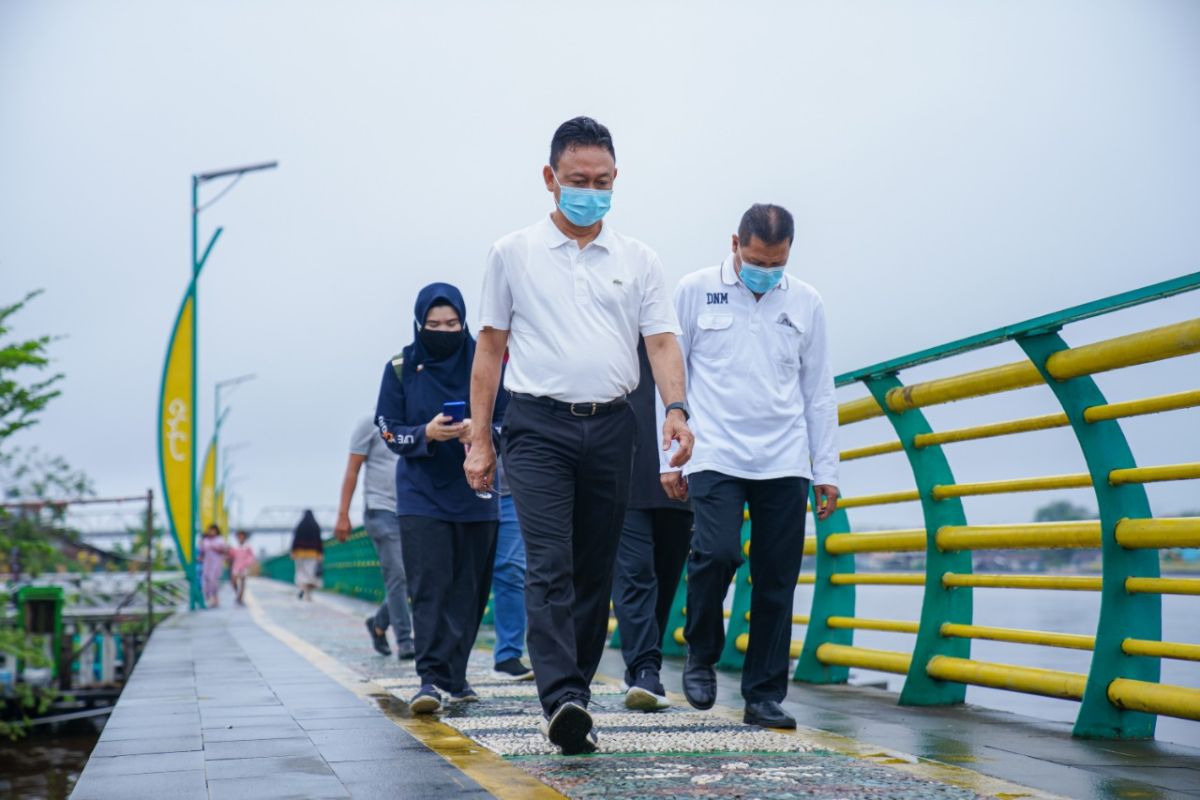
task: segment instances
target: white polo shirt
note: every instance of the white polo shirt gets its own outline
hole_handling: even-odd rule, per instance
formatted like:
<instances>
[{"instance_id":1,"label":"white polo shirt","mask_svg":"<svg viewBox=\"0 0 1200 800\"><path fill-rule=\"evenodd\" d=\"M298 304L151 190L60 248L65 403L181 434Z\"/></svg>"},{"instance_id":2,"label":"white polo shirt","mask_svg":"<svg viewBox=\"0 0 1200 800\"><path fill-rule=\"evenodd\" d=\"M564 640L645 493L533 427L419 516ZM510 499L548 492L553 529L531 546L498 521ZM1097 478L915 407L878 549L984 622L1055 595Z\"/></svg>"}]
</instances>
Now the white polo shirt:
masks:
<instances>
[{"instance_id":1,"label":"white polo shirt","mask_svg":"<svg viewBox=\"0 0 1200 800\"><path fill-rule=\"evenodd\" d=\"M499 239L489 252L484 276L480 319L482 327L509 331L509 356L504 387L510 391L553 398L565 402L607 402L631 393L638 386L639 368L637 356L638 336L680 332L666 289L659 257L642 242L617 234L605 223L598 237L580 250L577 243L561 232L548 216L537 223Z\"/></svg>"},{"instance_id":2,"label":"white polo shirt","mask_svg":"<svg viewBox=\"0 0 1200 800\"><path fill-rule=\"evenodd\" d=\"M687 370L687 394L692 416L689 424L695 436L694 454L685 468L686 474L709 470L745 479L810 478L816 483L838 485L837 409L823 307L819 294L809 285L788 274L758 301L736 275L732 253L721 265L691 273L682 280L675 293L675 305L682 330L680 340ZM669 454L662 454L661 467L667 473Z\"/></svg>"}]
</instances>

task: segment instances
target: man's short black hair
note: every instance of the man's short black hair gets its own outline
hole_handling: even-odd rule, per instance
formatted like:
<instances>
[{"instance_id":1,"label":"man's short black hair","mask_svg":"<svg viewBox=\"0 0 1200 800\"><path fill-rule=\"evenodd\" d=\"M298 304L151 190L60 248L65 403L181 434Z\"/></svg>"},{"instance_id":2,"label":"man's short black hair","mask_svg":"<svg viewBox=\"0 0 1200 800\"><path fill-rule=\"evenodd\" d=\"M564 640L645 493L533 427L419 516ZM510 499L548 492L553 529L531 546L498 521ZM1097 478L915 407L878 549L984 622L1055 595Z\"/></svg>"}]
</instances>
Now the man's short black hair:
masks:
<instances>
[{"instance_id":1,"label":"man's short black hair","mask_svg":"<svg viewBox=\"0 0 1200 800\"><path fill-rule=\"evenodd\" d=\"M794 221L791 213L781 206L770 204L754 204L744 214L739 225L738 232L739 242L743 245L749 245L752 238L757 237L763 244L770 245L778 244L786 240L790 245L794 238Z\"/></svg>"},{"instance_id":2,"label":"man's short black hair","mask_svg":"<svg viewBox=\"0 0 1200 800\"><path fill-rule=\"evenodd\" d=\"M611 135L606 126L589 117L579 116L561 124L555 132L551 142L549 163L553 170L557 170L559 160L562 153L567 150L582 146L593 146L602 147L608 151L615 161L615 151Z\"/></svg>"}]
</instances>

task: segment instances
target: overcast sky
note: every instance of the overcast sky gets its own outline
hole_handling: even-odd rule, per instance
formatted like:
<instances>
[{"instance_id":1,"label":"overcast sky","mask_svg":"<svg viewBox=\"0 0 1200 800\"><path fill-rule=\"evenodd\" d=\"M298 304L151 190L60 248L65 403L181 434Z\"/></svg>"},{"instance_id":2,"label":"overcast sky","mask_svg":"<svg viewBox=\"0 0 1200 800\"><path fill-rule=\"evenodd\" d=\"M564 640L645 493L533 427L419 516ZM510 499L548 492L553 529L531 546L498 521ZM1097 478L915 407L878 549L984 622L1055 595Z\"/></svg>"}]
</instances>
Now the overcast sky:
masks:
<instances>
[{"instance_id":1,"label":"overcast sky","mask_svg":"<svg viewBox=\"0 0 1200 800\"><path fill-rule=\"evenodd\" d=\"M90 473L103 494L157 490L156 404L166 339L189 274L189 175L257 160L280 159L279 171L250 176L202 216L202 237L224 225L200 288L200 435L210 435L212 382L250 371L259 379L233 392L224 442L236 444L234 487L249 523L267 506L334 505L353 423L373 409L383 361L410 340L413 297L424 283L447 279L463 288L473 322L484 258L491 241L552 209L540 175L555 125L576 114L591 114L612 128L620 171L609 224L658 250L670 281L722 259L742 210L755 201L779 202L795 212L799 232L789 268L824 294L838 372L1060 308L1200 269L1200 5L1192 0L796 3L607 2L602 4L533 3L0 2L0 303L39 287L47 292L18 319L20 335L59 334L54 366L66 374L63 395L18 443L61 454ZM953 446L946 450L960 482L1081 471L1083 462L1068 431ZM1144 465L1197 460L1200 412L1192 410L1126 424L1136 455ZM1200 293L1066 329L1068 342L1082 343L1200 315ZM985 422L1056 410L1048 390L1041 388L929 411L935 427ZM1113 400L1197 387L1196 356L1101 378ZM845 495L909 488L913 480L902 455L844 466ZM1083 491L967 500L967 513L976 522L1024 521L1039 504L1061 497L1095 507ZM902 375L908 381L1019 359L1011 345ZM1150 488L1157 514L1200 506L1195 481ZM860 525L918 524L917 504L853 512ZM843 430L844 447L890 439L886 423L878 420Z\"/></svg>"}]
</instances>

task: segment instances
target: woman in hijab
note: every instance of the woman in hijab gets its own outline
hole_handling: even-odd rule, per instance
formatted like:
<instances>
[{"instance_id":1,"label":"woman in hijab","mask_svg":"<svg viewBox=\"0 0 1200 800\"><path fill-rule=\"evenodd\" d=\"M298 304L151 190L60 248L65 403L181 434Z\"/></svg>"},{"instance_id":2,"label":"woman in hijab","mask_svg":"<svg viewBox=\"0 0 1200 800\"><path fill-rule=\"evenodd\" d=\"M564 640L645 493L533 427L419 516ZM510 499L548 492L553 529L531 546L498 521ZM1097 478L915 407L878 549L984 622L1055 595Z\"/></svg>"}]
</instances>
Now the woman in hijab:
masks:
<instances>
[{"instance_id":1,"label":"woman in hijab","mask_svg":"<svg viewBox=\"0 0 1200 800\"><path fill-rule=\"evenodd\" d=\"M323 546L320 527L311 510L305 510L301 520L295 528L291 548L291 553L295 567L295 584L299 589L299 598L311 601L313 590L322 587L321 568L323 557Z\"/></svg>"},{"instance_id":2,"label":"woman in hijab","mask_svg":"<svg viewBox=\"0 0 1200 800\"><path fill-rule=\"evenodd\" d=\"M466 678L466 666L489 595L499 516L499 498L474 492L466 482L463 467L466 441L470 439L470 419L457 422L442 412L446 402L464 402L470 408L469 385L475 342L465 326L466 307L460 291L452 285L437 282L421 289L414 308L414 341L385 366L376 413L376 422L388 447L402 457L397 462L397 512L400 522L403 559L411 596L416 657L415 664L422 685L409 704L414 713L431 713L442 709L444 691L450 703L478 700ZM497 400L496 425L502 420L507 396Z\"/></svg>"}]
</instances>

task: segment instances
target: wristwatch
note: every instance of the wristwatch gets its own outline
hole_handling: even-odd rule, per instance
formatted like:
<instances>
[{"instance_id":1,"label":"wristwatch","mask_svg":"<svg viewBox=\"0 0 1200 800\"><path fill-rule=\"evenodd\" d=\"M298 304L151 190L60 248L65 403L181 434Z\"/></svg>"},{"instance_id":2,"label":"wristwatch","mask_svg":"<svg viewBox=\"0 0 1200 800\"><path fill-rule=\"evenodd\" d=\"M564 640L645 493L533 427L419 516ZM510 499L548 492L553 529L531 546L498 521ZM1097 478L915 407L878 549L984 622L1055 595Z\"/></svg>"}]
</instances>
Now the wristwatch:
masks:
<instances>
[{"instance_id":1,"label":"wristwatch","mask_svg":"<svg viewBox=\"0 0 1200 800\"><path fill-rule=\"evenodd\" d=\"M673 410L680 410L683 414L686 421L690 420L690 410L686 402L675 402L666 406L665 410L668 415Z\"/></svg>"}]
</instances>

